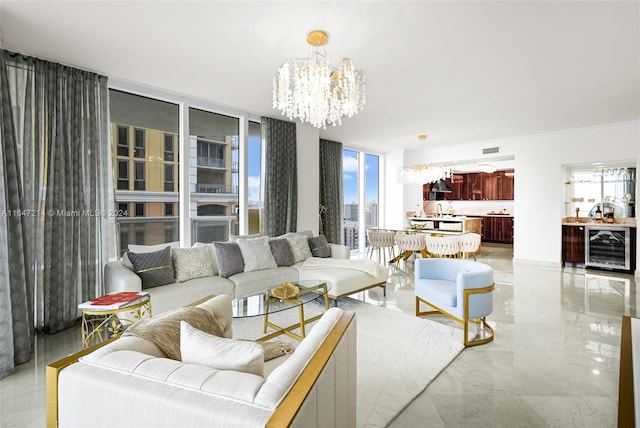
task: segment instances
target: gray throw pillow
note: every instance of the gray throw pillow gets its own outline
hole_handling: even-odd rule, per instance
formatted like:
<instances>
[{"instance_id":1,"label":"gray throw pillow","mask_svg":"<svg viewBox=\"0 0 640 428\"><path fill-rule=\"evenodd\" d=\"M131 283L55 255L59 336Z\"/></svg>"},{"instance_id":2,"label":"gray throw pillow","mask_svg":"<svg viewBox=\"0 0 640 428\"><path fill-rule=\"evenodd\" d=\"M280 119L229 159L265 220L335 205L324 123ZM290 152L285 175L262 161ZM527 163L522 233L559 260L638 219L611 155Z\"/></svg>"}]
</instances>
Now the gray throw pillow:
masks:
<instances>
[{"instance_id":1,"label":"gray throw pillow","mask_svg":"<svg viewBox=\"0 0 640 428\"><path fill-rule=\"evenodd\" d=\"M269 242L270 247L275 260L278 267L283 266L292 266L294 263L294 259L287 239L281 238L277 238L275 239L271 239Z\"/></svg>"},{"instance_id":2,"label":"gray throw pillow","mask_svg":"<svg viewBox=\"0 0 640 428\"><path fill-rule=\"evenodd\" d=\"M244 271L244 262L239 245L235 242L214 242L214 246L216 251L216 257L220 276L226 278L230 276Z\"/></svg>"},{"instance_id":3,"label":"gray throw pillow","mask_svg":"<svg viewBox=\"0 0 640 428\"><path fill-rule=\"evenodd\" d=\"M331 251L325 236L324 235L320 235L312 238L308 238L308 241L311 252L314 257L326 258L331 256Z\"/></svg>"},{"instance_id":4,"label":"gray throw pillow","mask_svg":"<svg viewBox=\"0 0 640 428\"><path fill-rule=\"evenodd\" d=\"M142 283L142 289L152 288L163 285L170 284L175 282L171 253L171 248L168 246L162 250L145 253L139 253L127 252L127 256L133 267L133 271L140 276Z\"/></svg>"}]
</instances>

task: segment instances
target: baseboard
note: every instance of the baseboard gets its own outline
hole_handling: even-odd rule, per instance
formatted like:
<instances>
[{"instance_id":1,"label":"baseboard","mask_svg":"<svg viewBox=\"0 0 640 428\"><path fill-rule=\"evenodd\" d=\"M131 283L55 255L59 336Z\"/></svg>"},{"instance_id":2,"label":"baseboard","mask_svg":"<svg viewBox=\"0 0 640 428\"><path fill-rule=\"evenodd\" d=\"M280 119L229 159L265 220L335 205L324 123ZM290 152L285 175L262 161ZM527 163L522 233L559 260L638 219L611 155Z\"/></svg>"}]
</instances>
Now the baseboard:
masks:
<instances>
[{"instance_id":1,"label":"baseboard","mask_svg":"<svg viewBox=\"0 0 640 428\"><path fill-rule=\"evenodd\" d=\"M528 267L544 269L550 270L551 269L562 269L562 264L558 262L548 262L530 259L513 258L513 265L516 266Z\"/></svg>"}]
</instances>

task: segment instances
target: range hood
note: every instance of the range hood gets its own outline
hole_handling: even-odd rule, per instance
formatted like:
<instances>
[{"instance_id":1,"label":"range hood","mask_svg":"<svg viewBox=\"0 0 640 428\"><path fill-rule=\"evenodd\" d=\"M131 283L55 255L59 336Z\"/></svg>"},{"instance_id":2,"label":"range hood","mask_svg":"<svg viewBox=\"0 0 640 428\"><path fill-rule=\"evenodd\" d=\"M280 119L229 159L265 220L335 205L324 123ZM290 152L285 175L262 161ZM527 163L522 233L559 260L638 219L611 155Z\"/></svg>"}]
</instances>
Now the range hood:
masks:
<instances>
[{"instance_id":1,"label":"range hood","mask_svg":"<svg viewBox=\"0 0 640 428\"><path fill-rule=\"evenodd\" d=\"M452 192L451 188L446 184L445 180L441 179L439 181L432 183L431 184L430 192L441 193L448 193Z\"/></svg>"}]
</instances>

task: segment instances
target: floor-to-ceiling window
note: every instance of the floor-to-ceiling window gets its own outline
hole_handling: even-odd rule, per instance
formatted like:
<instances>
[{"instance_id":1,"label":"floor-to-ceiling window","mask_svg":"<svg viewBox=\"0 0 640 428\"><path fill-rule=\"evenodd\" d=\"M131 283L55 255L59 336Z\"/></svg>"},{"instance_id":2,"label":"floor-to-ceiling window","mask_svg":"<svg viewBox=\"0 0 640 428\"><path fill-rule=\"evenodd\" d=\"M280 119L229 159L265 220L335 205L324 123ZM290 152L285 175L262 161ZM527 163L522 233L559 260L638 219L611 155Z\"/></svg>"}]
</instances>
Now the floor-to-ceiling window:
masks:
<instances>
[{"instance_id":1,"label":"floor-to-ceiling window","mask_svg":"<svg viewBox=\"0 0 640 428\"><path fill-rule=\"evenodd\" d=\"M175 241L179 240L177 211L178 197L178 183L176 173L179 164L178 147L178 106L179 105L111 89L110 94L111 131L114 156L114 168L116 191L117 221L120 238L120 252L125 252L129 244L138 244L151 245Z\"/></svg>"},{"instance_id":2,"label":"floor-to-ceiling window","mask_svg":"<svg viewBox=\"0 0 640 428\"><path fill-rule=\"evenodd\" d=\"M239 118L191 108L189 108L189 138L191 151L190 164L190 217L192 224L192 241L209 242L226 240L230 233L238 234L238 213L239 195L238 184Z\"/></svg>"},{"instance_id":3,"label":"floor-to-ceiling window","mask_svg":"<svg viewBox=\"0 0 640 428\"><path fill-rule=\"evenodd\" d=\"M348 246L353 250L358 250L360 234L359 225L360 187L360 168L359 164L360 154L358 151L343 149L343 196L344 200L343 239L344 245Z\"/></svg>"},{"instance_id":4,"label":"floor-to-ceiling window","mask_svg":"<svg viewBox=\"0 0 640 428\"><path fill-rule=\"evenodd\" d=\"M380 189L379 185L380 169L380 155L350 149L343 149L343 196L344 200L343 243L356 252L362 252L368 244L366 240L366 229L370 227L378 227L380 223Z\"/></svg>"},{"instance_id":5,"label":"floor-to-ceiling window","mask_svg":"<svg viewBox=\"0 0 640 428\"><path fill-rule=\"evenodd\" d=\"M155 91L151 95L137 87L130 93L126 83L116 83L110 92L111 126L114 157L113 168L121 255L130 244L153 245L179 241L182 224L185 242L226 240L230 234L255 233L260 230L261 208L262 145L259 118L248 119L247 114L232 111L216 112L216 105L191 107L187 98ZM245 195L240 189L240 174L244 174L248 188ZM248 208L248 214L241 223L239 214L244 203ZM181 179L185 181L185 196L180 197ZM243 146L246 151L246 162L240 162ZM181 161L187 173L181 176ZM184 142L179 138L184 131ZM242 132L243 124L248 131Z\"/></svg>"},{"instance_id":6,"label":"floor-to-ceiling window","mask_svg":"<svg viewBox=\"0 0 640 428\"><path fill-rule=\"evenodd\" d=\"M261 133L261 124L258 122L249 121L249 128L247 156L248 206L248 234L254 234L262 232L263 210L263 183L261 178L263 169L263 147Z\"/></svg>"}]
</instances>

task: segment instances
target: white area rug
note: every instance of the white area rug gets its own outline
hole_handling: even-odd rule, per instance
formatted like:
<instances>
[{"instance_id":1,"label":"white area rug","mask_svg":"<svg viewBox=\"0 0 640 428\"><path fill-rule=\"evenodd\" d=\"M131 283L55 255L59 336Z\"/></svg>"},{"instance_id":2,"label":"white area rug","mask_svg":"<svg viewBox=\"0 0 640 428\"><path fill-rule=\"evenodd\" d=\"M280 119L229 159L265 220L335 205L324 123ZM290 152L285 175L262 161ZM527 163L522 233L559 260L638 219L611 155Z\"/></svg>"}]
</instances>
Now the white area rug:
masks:
<instances>
[{"instance_id":1,"label":"white area rug","mask_svg":"<svg viewBox=\"0 0 640 428\"><path fill-rule=\"evenodd\" d=\"M357 426L362 427L385 427L445 368L450 364L463 349L463 330L351 299L341 299L338 305L342 309L356 312L358 343L357 356L358 378L357 399ZM262 336L262 317L234 320L234 338L254 338ZM293 324L297 317L297 310L293 309L271 316L283 325ZM325 308L313 301L304 306L305 315L314 315ZM284 340L287 336L278 336Z\"/></svg>"}]
</instances>

